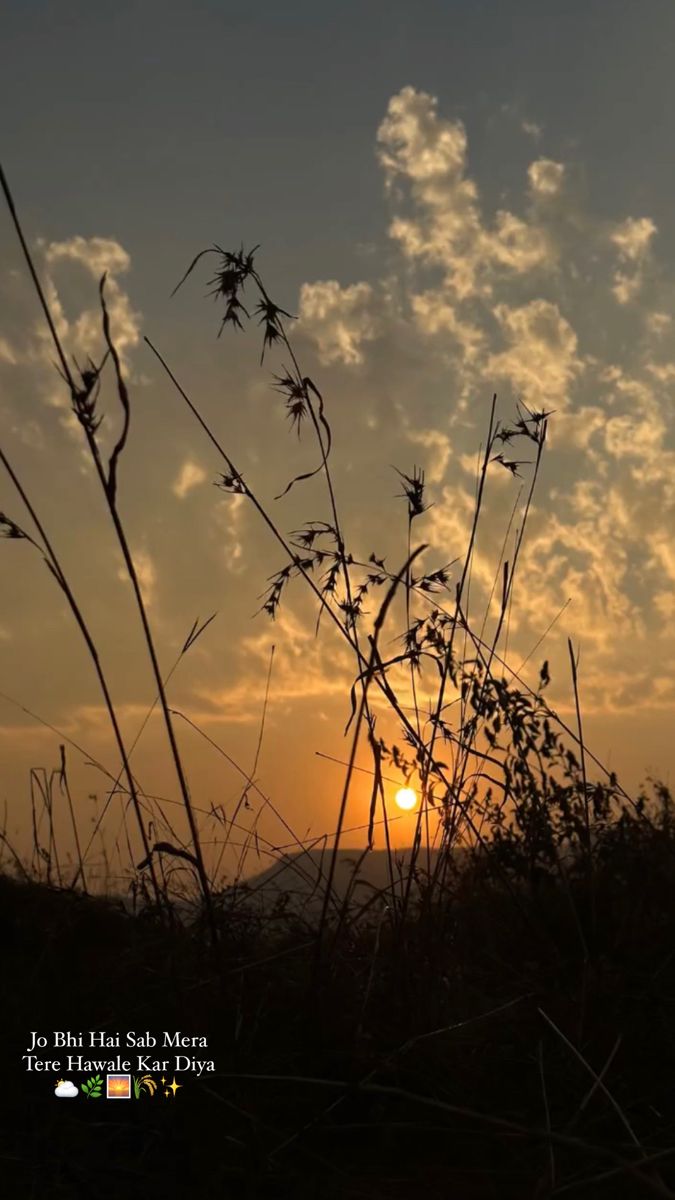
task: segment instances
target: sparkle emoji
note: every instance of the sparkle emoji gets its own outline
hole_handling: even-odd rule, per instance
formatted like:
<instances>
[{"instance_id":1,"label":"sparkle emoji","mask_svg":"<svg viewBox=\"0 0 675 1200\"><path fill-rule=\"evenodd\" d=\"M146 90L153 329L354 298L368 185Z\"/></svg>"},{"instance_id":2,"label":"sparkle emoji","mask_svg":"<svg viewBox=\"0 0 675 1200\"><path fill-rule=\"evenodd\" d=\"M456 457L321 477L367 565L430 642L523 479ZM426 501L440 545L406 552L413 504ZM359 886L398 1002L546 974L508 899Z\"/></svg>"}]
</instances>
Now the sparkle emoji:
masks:
<instances>
[{"instance_id":1,"label":"sparkle emoji","mask_svg":"<svg viewBox=\"0 0 675 1200\"><path fill-rule=\"evenodd\" d=\"M177 1083L174 1076L172 1083L167 1086L164 1093L167 1098L172 1092L174 1099L176 1096L177 1090L184 1085Z\"/></svg>"},{"instance_id":2,"label":"sparkle emoji","mask_svg":"<svg viewBox=\"0 0 675 1200\"><path fill-rule=\"evenodd\" d=\"M54 1092L55 1096L61 1098L75 1098L78 1094L78 1088L70 1081L58 1080Z\"/></svg>"}]
</instances>

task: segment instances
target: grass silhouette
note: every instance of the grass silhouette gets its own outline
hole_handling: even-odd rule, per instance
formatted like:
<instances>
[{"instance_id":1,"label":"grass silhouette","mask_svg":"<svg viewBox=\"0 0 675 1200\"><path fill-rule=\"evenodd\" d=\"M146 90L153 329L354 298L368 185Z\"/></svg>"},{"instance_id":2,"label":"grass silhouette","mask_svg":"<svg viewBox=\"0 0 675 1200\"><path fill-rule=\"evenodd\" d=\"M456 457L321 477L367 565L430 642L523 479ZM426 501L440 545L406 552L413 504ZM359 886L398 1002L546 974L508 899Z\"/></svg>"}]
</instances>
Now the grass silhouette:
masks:
<instances>
[{"instance_id":1,"label":"grass silhouette","mask_svg":"<svg viewBox=\"0 0 675 1200\"><path fill-rule=\"evenodd\" d=\"M33 858L28 863L1 833L7 857L0 887L4 950L3 1017L8 1044L17 1061L30 1029L162 1029L206 1032L217 1071L193 1081L173 1107L135 1107L57 1105L22 1074L5 1104L5 1173L14 1190L48 1197L202 1193L256 1197L507 1197L675 1195L672 1013L675 825L670 792L657 781L632 798L585 744L577 656L569 643L576 730L547 704L548 662L532 690L508 664L506 645L514 585L552 413L519 406L509 425L500 421L494 396L480 460L468 545L451 563L427 564L435 548L415 543L416 522L431 504L421 468L398 472L406 514L406 556L393 569L375 552L366 561L346 544L332 467L336 449L324 396L299 363L289 332L291 317L267 292L253 251L211 248L197 255L178 286L211 254L218 261L209 285L222 308L219 334L256 318L262 330L261 365L269 352L287 359L273 379L294 431L310 433L315 465L290 479L282 496L315 476L324 482L327 511L287 535L243 475L158 347L144 339L221 461L220 489L245 498L285 557L262 595L261 614L273 619L297 584L310 590L318 617L337 630L353 659L346 769L335 830L312 843L299 838L255 778L258 756L250 773L169 702L172 670L164 674L118 503L118 472L134 412L100 281L101 360L72 372L3 173L3 191L129 576L188 833L183 838L163 801L141 790L130 763L136 742L126 746L98 647L50 535L5 449L0 459L28 519L0 514L0 534L39 552L67 601L89 652L117 746L121 770L109 776L109 798L123 794L131 903L92 894L91 843L83 845L62 745L59 768L32 774ZM471 572L491 471L517 476L528 467L511 558L503 544L486 609L474 619L470 610ZM175 728L181 719L202 735L242 774L242 791L232 816L203 809L191 794ZM242 836L239 876L251 846L265 843L257 823L272 810L291 838L286 847L265 846L282 877L271 904L266 880L226 883L219 874L224 851ZM372 788L364 851L351 863L342 843L360 743L370 747ZM384 785L390 767L420 794L412 846L405 856L393 851ZM98 439L101 386L110 374L122 417L121 432L106 462ZM54 806L66 800L78 862L69 879L54 831ZM384 879L367 885L376 827L384 832ZM386 742L377 728L383 708L397 720L401 744ZM192 624L177 663L206 631L211 619ZM134 852L126 813L134 814L143 857ZM434 700L424 711L418 697L435 680ZM385 658L382 648L397 622L395 652ZM291 878L303 884L294 901Z\"/></svg>"}]
</instances>

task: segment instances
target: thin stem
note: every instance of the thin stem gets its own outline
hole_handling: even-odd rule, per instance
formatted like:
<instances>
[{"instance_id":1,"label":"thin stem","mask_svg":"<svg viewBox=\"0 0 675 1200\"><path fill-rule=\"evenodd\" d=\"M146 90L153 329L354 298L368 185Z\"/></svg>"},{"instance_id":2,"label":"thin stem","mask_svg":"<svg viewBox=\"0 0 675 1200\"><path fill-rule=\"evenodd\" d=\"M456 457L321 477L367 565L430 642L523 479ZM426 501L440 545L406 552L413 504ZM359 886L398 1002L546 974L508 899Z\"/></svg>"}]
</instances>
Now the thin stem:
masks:
<instances>
[{"instance_id":1,"label":"thin stem","mask_svg":"<svg viewBox=\"0 0 675 1200\"><path fill-rule=\"evenodd\" d=\"M98 651L88 626L45 529L19 478L3 450L0 447L0 459L35 526L43 544L42 550L47 564L64 593L92 660L123 766L146 857L151 854L140 806L139 799L125 744ZM162 894L152 863L150 867L153 886L158 905L162 905Z\"/></svg>"},{"instance_id":2,"label":"thin stem","mask_svg":"<svg viewBox=\"0 0 675 1200\"><path fill-rule=\"evenodd\" d=\"M110 334L106 307L103 292L105 276L101 280L100 291L103 314L103 328L108 350L113 359L118 386L118 391L124 414L123 432L112 454L107 475L104 469L95 436L95 422L79 409L76 403L81 395L70 369L23 232L5 174L0 166L0 181L21 247L63 369L63 374L79 417L105 498L136 599L146 644L157 686L171 751L192 837L195 860L210 929L213 942L218 939L211 902L210 891L186 779L172 725L158 661L136 570L116 505L116 475L117 459L127 437L129 418L129 404L118 355Z\"/></svg>"},{"instance_id":3,"label":"thin stem","mask_svg":"<svg viewBox=\"0 0 675 1200\"><path fill-rule=\"evenodd\" d=\"M571 666L578 734L583 793L586 848L586 862L590 894L592 927L595 931L596 915L595 879L591 838L589 798L584 740L578 682L578 661L575 657L571 640L568 637L568 647Z\"/></svg>"},{"instance_id":4,"label":"thin stem","mask_svg":"<svg viewBox=\"0 0 675 1200\"><path fill-rule=\"evenodd\" d=\"M334 879L340 840L354 768L360 733L366 706L368 689L375 673L378 662L377 645L386 616L397 589L409 565L426 547L420 546L414 552L395 577L389 588L375 620L373 633L370 639L371 650L356 721L347 771L345 779L335 834L317 939L317 956L319 954L327 916L327 912Z\"/></svg>"}]
</instances>

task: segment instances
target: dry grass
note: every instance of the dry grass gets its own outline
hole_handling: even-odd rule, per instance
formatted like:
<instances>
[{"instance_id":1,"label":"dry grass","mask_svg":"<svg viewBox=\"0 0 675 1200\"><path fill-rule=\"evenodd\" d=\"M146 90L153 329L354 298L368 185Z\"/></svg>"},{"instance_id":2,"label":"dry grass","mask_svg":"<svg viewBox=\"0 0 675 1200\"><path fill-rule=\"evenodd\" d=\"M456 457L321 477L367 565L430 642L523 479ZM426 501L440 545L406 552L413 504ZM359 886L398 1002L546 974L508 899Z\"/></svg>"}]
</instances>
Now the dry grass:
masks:
<instances>
[{"instance_id":1,"label":"dry grass","mask_svg":"<svg viewBox=\"0 0 675 1200\"><path fill-rule=\"evenodd\" d=\"M257 318L262 329L261 365L270 352L282 363L273 379L294 430L310 434L314 466L291 479L284 493L317 476L325 487L325 513L284 534L158 348L147 343L222 462L219 487L246 499L285 556L262 595L262 615L273 619L295 585L310 589L319 622L328 620L354 656L349 748L337 826L326 835L319 863L256 780L257 761L249 772L169 702L172 673L211 622L194 623L171 670L164 674L118 504L118 469L129 435L132 406L100 282L101 360L73 373L58 335L4 175L3 189L131 583L189 836L181 840L165 803L139 788L131 764L134 748L124 740L100 654L53 541L4 449L0 458L28 519L0 515L0 533L39 552L66 600L87 647L106 706L120 761L95 833L114 797L121 797L133 914L83 895L92 884L91 839L85 845L68 779L64 739L57 770L32 774L33 859L26 863L1 834L10 869L24 881L0 880L7 939L5 1014L10 1044L22 1040L29 1011L32 1028L157 1027L209 1030L219 1070L196 1085L171 1130L154 1116L142 1128L105 1117L95 1136L81 1114L68 1112L56 1135L51 1101L25 1100L25 1078L10 1121L9 1172L35 1195L137 1194L152 1180L171 1196L211 1187L246 1196L463 1197L673 1195L672 1037L667 1018L675 912L670 883L675 845L670 794L660 784L633 800L584 743L576 656L570 646L577 729L563 723L544 698L550 671L543 661L537 689L528 688L508 665L506 648L513 589L552 413L522 408L504 425L493 400L481 456L468 545L448 549L428 568L425 546L415 545L416 522L431 503L422 470L398 471L405 508L406 557L393 568L374 552L366 562L346 542L333 473L334 445L327 406L318 385L302 371L290 338L290 315L269 297L253 252L210 249L197 256L180 283L210 254L217 260L210 286L222 309L220 332ZM504 540L487 607L472 617L469 588L476 542L492 471L527 476L511 517L517 531L510 553ZM190 723L242 775L241 794L232 814L202 808L190 792L176 732L179 719ZM256 906L253 886L224 887L219 872L224 852L239 842L239 875L253 846L294 871L319 904ZM372 789L364 852L342 890L336 880L360 743L370 746ZM413 845L403 867L392 850L384 782L391 765L420 795ZM120 436L106 462L100 447L101 385L110 373L122 419ZM355 881L373 847L376 826L384 831L387 882L364 898ZM77 860L67 867L54 833L54 805L67 805ZM257 825L272 810L289 835L284 852L266 843ZM380 737L376 712L384 705L401 729L396 745ZM111 998L104 967L114 952L121 984ZM127 818L132 813L144 854L135 864ZM423 711L417 697L432 679L435 700ZM186 1177L175 1156L181 1146L190 1163ZM68 985L57 990L64 961Z\"/></svg>"}]
</instances>

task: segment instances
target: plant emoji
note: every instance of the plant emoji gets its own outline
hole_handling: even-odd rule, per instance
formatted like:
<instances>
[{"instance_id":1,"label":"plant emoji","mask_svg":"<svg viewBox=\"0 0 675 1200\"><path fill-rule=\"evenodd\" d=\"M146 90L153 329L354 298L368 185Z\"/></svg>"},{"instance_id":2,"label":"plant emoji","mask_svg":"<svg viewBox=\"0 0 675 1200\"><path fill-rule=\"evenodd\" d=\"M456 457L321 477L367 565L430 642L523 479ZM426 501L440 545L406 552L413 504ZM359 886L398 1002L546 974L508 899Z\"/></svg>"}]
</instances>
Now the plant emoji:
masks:
<instances>
[{"instance_id":1,"label":"plant emoji","mask_svg":"<svg viewBox=\"0 0 675 1200\"><path fill-rule=\"evenodd\" d=\"M133 1081L134 1095L136 1099L140 1098L144 1089L153 1097L157 1088L157 1083L151 1075L147 1074L141 1077L134 1077Z\"/></svg>"},{"instance_id":2,"label":"plant emoji","mask_svg":"<svg viewBox=\"0 0 675 1200\"><path fill-rule=\"evenodd\" d=\"M100 1097L102 1093L103 1081L101 1075L94 1075L88 1079L81 1086L81 1091L87 1098L91 1099Z\"/></svg>"}]
</instances>

